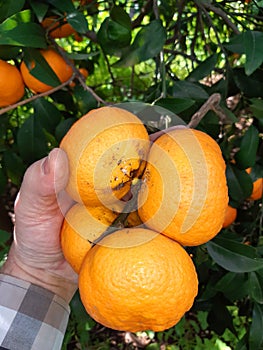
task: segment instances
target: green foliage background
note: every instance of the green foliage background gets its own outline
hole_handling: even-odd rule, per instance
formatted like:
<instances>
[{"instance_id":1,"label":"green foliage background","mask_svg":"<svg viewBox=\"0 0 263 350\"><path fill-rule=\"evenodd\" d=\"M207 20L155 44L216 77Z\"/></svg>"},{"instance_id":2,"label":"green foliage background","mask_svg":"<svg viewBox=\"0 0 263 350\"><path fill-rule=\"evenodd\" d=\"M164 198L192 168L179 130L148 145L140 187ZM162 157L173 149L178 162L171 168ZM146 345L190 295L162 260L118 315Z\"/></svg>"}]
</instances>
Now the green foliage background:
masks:
<instances>
[{"instance_id":1,"label":"green foliage background","mask_svg":"<svg viewBox=\"0 0 263 350\"><path fill-rule=\"evenodd\" d=\"M226 172L229 190L230 204L238 209L238 215L235 223L227 229L223 229L216 238L203 246L188 249L196 265L200 283L198 296L193 307L180 323L171 329L160 333L147 332L134 335L128 339L125 334L106 329L96 323L85 313L77 295L72 302L72 312L64 344L64 349L135 349L139 348L156 349L220 349L253 350L263 349L263 271L262 200L254 201L249 200L255 179L263 177L262 143L263 127L263 21L263 1L252 0L238 1L215 1L211 0L187 1L166 0L126 1L16 0L0 0L0 58L11 62L19 67L21 61L39 57L38 51L51 45L69 59L75 68L75 86L59 86L57 91L37 98L27 89L24 98L18 105L0 109L0 185L1 205L0 258L3 259L8 250L10 239L6 208L12 211L12 201L20 185L25 170L32 162L47 155L51 149L58 146L61 139L75 121L90 110L106 103L134 102L128 107L139 115L150 130L160 129L178 123L177 115L186 123L214 93L219 93L221 97L219 108L211 108L197 127L216 139L222 150L227 166ZM82 39L75 36L53 40L40 24L43 18L55 14L59 20L67 19ZM34 71L35 76L55 87L58 82L51 69L40 58ZM79 66L90 71L86 82L78 73ZM170 111L170 118L164 119L160 106ZM250 176L244 170L249 167L253 167Z\"/></svg>"}]
</instances>

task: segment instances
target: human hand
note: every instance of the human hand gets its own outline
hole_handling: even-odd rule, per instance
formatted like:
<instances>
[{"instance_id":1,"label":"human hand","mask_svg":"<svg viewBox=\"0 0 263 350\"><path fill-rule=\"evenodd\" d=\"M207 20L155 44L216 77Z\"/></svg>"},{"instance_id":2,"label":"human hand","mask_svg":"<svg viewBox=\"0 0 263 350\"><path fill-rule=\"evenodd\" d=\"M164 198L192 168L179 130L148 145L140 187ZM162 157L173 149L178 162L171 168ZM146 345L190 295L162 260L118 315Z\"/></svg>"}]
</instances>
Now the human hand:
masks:
<instances>
[{"instance_id":1,"label":"human hand","mask_svg":"<svg viewBox=\"0 0 263 350\"><path fill-rule=\"evenodd\" d=\"M15 218L14 241L11 247L7 260L2 269L2 272L28 281L41 286L52 291L69 302L77 289L77 276L64 258L61 250L60 241L60 230L63 220L64 215L72 204L72 200L69 198L64 190L68 180L68 168L67 157L63 150L57 148L51 151L49 156L36 162L29 167L26 172L15 205Z\"/></svg>"}]
</instances>

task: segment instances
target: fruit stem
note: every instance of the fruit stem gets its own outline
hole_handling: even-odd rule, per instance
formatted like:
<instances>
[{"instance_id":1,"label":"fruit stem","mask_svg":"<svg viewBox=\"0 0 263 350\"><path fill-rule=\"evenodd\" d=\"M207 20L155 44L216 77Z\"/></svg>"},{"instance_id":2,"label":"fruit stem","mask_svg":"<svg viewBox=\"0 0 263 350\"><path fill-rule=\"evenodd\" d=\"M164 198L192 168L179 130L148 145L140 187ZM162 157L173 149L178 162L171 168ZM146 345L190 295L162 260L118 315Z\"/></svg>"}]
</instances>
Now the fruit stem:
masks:
<instances>
[{"instance_id":1,"label":"fruit stem","mask_svg":"<svg viewBox=\"0 0 263 350\"><path fill-rule=\"evenodd\" d=\"M137 209L137 198L141 184L141 181L139 181L133 186L132 195L133 193L132 198L128 201L123 210L112 223L97 239L92 242L93 246L97 244L105 237L116 231L116 230L124 228L126 220L129 214Z\"/></svg>"}]
</instances>

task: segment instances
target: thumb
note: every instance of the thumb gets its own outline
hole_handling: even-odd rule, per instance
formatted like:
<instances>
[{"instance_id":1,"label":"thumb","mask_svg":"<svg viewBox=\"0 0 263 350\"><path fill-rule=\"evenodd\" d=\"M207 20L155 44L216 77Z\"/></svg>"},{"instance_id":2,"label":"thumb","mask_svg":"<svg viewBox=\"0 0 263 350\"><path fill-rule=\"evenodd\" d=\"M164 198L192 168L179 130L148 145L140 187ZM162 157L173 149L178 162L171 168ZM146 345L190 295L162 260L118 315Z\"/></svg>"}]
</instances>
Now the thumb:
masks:
<instances>
[{"instance_id":1,"label":"thumb","mask_svg":"<svg viewBox=\"0 0 263 350\"><path fill-rule=\"evenodd\" d=\"M38 196L51 196L59 192L64 189L67 183L69 174L67 155L62 149L56 148L50 152L48 156L32 164L26 171L22 185L20 190L28 191L37 195Z\"/></svg>"},{"instance_id":2,"label":"thumb","mask_svg":"<svg viewBox=\"0 0 263 350\"><path fill-rule=\"evenodd\" d=\"M68 181L69 173L67 155L62 149L54 148L47 157L40 160L32 164L26 171L16 203L16 212L21 208L28 208L29 210L40 211L44 209L48 211L52 208L48 206L57 203L58 199L58 194L65 188ZM64 194L63 201L71 201Z\"/></svg>"}]
</instances>

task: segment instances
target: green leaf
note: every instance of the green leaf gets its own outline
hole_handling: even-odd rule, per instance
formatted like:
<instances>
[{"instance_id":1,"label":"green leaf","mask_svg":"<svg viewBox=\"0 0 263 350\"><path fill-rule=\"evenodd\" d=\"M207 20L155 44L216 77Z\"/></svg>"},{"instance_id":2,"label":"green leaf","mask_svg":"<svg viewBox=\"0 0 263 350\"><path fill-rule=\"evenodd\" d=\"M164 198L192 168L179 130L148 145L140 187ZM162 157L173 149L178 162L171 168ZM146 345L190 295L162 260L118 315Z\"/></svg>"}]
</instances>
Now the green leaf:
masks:
<instances>
[{"instance_id":1,"label":"green leaf","mask_svg":"<svg viewBox=\"0 0 263 350\"><path fill-rule=\"evenodd\" d=\"M88 24L86 18L83 13L76 11L75 11L67 14L66 18L68 23L79 33L81 34L85 34L88 30Z\"/></svg>"},{"instance_id":2,"label":"green leaf","mask_svg":"<svg viewBox=\"0 0 263 350\"><path fill-rule=\"evenodd\" d=\"M237 163L240 168L245 169L249 167L251 167L255 164L256 158L259 142L259 133L257 129L254 125L251 125L247 130L241 140L240 147L239 151L235 154L235 159Z\"/></svg>"},{"instance_id":3,"label":"green leaf","mask_svg":"<svg viewBox=\"0 0 263 350\"><path fill-rule=\"evenodd\" d=\"M202 62L188 75L187 80L193 82L197 82L199 81L211 73L215 67L216 64L218 59L218 54L214 54L206 59L206 60Z\"/></svg>"},{"instance_id":4,"label":"green leaf","mask_svg":"<svg viewBox=\"0 0 263 350\"><path fill-rule=\"evenodd\" d=\"M252 112L254 117L258 120L259 124L260 127L263 128L263 100L261 99L256 98L252 98L251 100L250 98L251 105L250 103L250 108Z\"/></svg>"},{"instance_id":5,"label":"green leaf","mask_svg":"<svg viewBox=\"0 0 263 350\"><path fill-rule=\"evenodd\" d=\"M152 124L154 123L158 129L163 129L173 125L186 125L184 121L180 117L173 113L173 111L167 109L162 106L156 105L158 104L152 105L147 103L141 102L125 102L116 104L117 107L122 108L131 112L137 116L145 124L149 123ZM164 126L167 121L168 125Z\"/></svg>"},{"instance_id":6,"label":"green leaf","mask_svg":"<svg viewBox=\"0 0 263 350\"><path fill-rule=\"evenodd\" d=\"M237 36L232 38L229 43L224 45L230 51L246 55L245 70L246 75L251 75L258 68L259 68L263 61L263 32L247 30Z\"/></svg>"},{"instance_id":7,"label":"green leaf","mask_svg":"<svg viewBox=\"0 0 263 350\"><path fill-rule=\"evenodd\" d=\"M232 164L227 164L226 174L229 194L230 197L237 202L240 203L244 200L249 197L252 192L253 186L253 184L251 178L247 173L245 170L239 169L236 165Z\"/></svg>"},{"instance_id":8,"label":"green leaf","mask_svg":"<svg viewBox=\"0 0 263 350\"><path fill-rule=\"evenodd\" d=\"M35 23L17 23L16 26L9 30L4 30L3 27L4 22L0 26L0 45L8 45L21 46L39 48L46 48L47 46L45 37L45 33L42 27Z\"/></svg>"},{"instance_id":9,"label":"green leaf","mask_svg":"<svg viewBox=\"0 0 263 350\"><path fill-rule=\"evenodd\" d=\"M25 1L26 0L10 0L6 1L2 0L0 2L0 22L2 22L6 19L10 17L14 14L18 12L23 8Z\"/></svg>"},{"instance_id":10,"label":"green leaf","mask_svg":"<svg viewBox=\"0 0 263 350\"><path fill-rule=\"evenodd\" d=\"M227 272L216 284L214 287L217 291L222 292L228 299L232 301L243 298L249 294L249 286L245 273L244 273Z\"/></svg>"},{"instance_id":11,"label":"green leaf","mask_svg":"<svg viewBox=\"0 0 263 350\"><path fill-rule=\"evenodd\" d=\"M56 74L53 70L49 65L45 59L41 54L39 50L31 48L29 49L25 48L27 49L24 49L24 61L28 68L31 74L36 78L42 82L51 86L54 87L60 84L60 81ZM32 64L34 61L35 65L32 69Z\"/></svg>"},{"instance_id":12,"label":"green leaf","mask_svg":"<svg viewBox=\"0 0 263 350\"><path fill-rule=\"evenodd\" d=\"M74 96L76 99L78 110L83 114L85 114L92 109L96 108L97 106L97 102L93 95L89 92L85 90L84 90L82 86L76 86L74 89Z\"/></svg>"},{"instance_id":13,"label":"green leaf","mask_svg":"<svg viewBox=\"0 0 263 350\"><path fill-rule=\"evenodd\" d=\"M229 329L235 334L236 333L231 315L225 304L224 299L219 296L216 296L213 300L212 307L208 315L207 320L210 329L214 330L217 334L222 335L227 327Z\"/></svg>"},{"instance_id":14,"label":"green leaf","mask_svg":"<svg viewBox=\"0 0 263 350\"><path fill-rule=\"evenodd\" d=\"M160 20L153 20L139 31L134 40L134 41L127 51L122 55L121 59L114 64L114 67L127 67L135 65L139 63L147 60L154 57L159 54L162 49L166 39L166 32Z\"/></svg>"},{"instance_id":15,"label":"green leaf","mask_svg":"<svg viewBox=\"0 0 263 350\"><path fill-rule=\"evenodd\" d=\"M57 126L55 132L55 136L58 142L60 143L60 142L65 135L71 127L76 121L76 119L74 118L68 118L66 119L61 121Z\"/></svg>"},{"instance_id":16,"label":"green leaf","mask_svg":"<svg viewBox=\"0 0 263 350\"><path fill-rule=\"evenodd\" d=\"M60 121L62 117L61 113L60 112L55 106L55 105L43 98L40 98L32 102L32 104L35 110L35 114L41 125L46 130L51 133L54 133L56 127Z\"/></svg>"},{"instance_id":17,"label":"green leaf","mask_svg":"<svg viewBox=\"0 0 263 350\"><path fill-rule=\"evenodd\" d=\"M19 47L15 47L10 45L0 45L0 58L4 60L8 60L12 59L18 55L20 50L20 48Z\"/></svg>"},{"instance_id":18,"label":"green leaf","mask_svg":"<svg viewBox=\"0 0 263 350\"><path fill-rule=\"evenodd\" d=\"M97 35L98 41L104 52L104 53L117 56L120 56L123 48L125 48L130 44L131 38L131 29L113 20L110 17L105 19L100 28Z\"/></svg>"},{"instance_id":19,"label":"green leaf","mask_svg":"<svg viewBox=\"0 0 263 350\"><path fill-rule=\"evenodd\" d=\"M230 51L234 53L244 54L245 52L244 43L244 39L242 34L240 34L233 36L229 41L229 42L224 44L224 47Z\"/></svg>"},{"instance_id":20,"label":"green leaf","mask_svg":"<svg viewBox=\"0 0 263 350\"><path fill-rule=\"evenodd\" d=\"M4 230L0 229L0 246L2 246L3 247L6 242L11 238L11 233L8 232Z\"/></svg>"},{"instance_id":21,"label":"green leaf","mask_svg":"<svg viewBox=\"0 0 263 350\"><path fill-rule=\"evenodd\" d=\"M205 100L209 98L209 95L199 84L191 82L185 81L178 81L173 84L173 88L172 93L173 91L173 97L178 98L190 99L197 100Z\"/></svg>"},{"instance_id":22,"label":"green leaf","mask_svg":"<svg viewBox=\"0 0 263 350\"><path fill-rule=\"evenodd\" d=\"M19 24L23 23L27 23L31 22L31 17L32 15L30 10L28 9L19 12L6 19L0 26L3 31L8 31L14 28Z\"/></svg>"},{"instance_id":23,"label":"green leaf","mask_svg":"<svg viewBox=\"0 0 263 350\"><path fill-rule=\"evenodd\" d=\"M252 299L258 303L263 304L263 288L262 281L259 275L255 272L250 272L249 275L249 294L251 298Z\"/></svg>"},{"instance_id":24,"label":"green leaf","mask_svg":"<svg viewBox=\"0 0 263 350\"><path fill-rule=\"evenodd\" d=\"M62 12L60 13L71 12L75 10L75 8L73 2L70 0L47 0L48 3L52 5L52 6L60 11Z\"/></svg>"},{"instance_id":25,"label":"green leaf","mask_svg":"<svg viewBox=\"0 0 263 350\"><path fill-rule=\"evenodd\" d=\"M263 325L263 307L255 302L252 314L252 322L250 327L249 336L249 350L260 350L263 343L263 331L262 333Z\"/></svg>"},{"instance_id":26,"label":"green leaf","mask_svg":"<svg viewBox=\"0 0 263 350\"><path fill-rule=\"evenodd\" d=\"M6 187L7 183L7 178L5 173L2 167L1 166L0 164L0 195L2 194Z\"/></svg>"},{"instance_id":27,"label":"green leaf","mask_svg":"<svg viewBox=\"0 0 263 350\"><path fill-rule=\"evenodd\" d=\"M263 259L258 257L256 249L250 246L245 245L241 243L233 241L229 239L221 238L217 237L205 244L207 248L209 254L218 265L229 271L240 273L255 271L263 268Z\"/></svg>"},{"instance_id":28,"label":"green leaf","mask_svg":"<svg viewBox=\"0 0 263 350\"><path fill-rule=\"evenodd\" d=\"M6 170L7 175L13 184L20 186L23 175L25 170L25 166L23 160L16 153L11 150L8 150L4 152L3 157L3 163Z\"/></svg>"},{"instance_id":29,"label":"green leaf","mask_svg":"<svg viewBox=\"0 0 263 350\"><path fill-rule=\"evenodd\" d=\"M250 31L248 30L243 33L244 41L245 55L246 53L245 71L247 75L249 75L253 73L257 68L259 68L263 61L263 33L258 31Z\"/></svg>"},{"instance_id":30,"label":"green leaf","mask_svg":"<svg viewBox=\"0 0 263 350\"><path fill-rule=\"evenodd\" d=\"M43 2L36 1L34 0L28 0L28 2L37 18L39 22L42 22L47 13L49 6L49 5Z\"/></svg>"},{"instance_id":31,"label":"green leaf","mask_svg":"<svg viewBox=\"0 0 263 350\"><path fill-rule=\"evenodd\" d=\"M41 125L35 115L31 115L23 124L18 131L17 138L17 143L21 157L27 162L31 163L47 155L48 149L46 138Z\"/></svg>"},{"instance_id":32,"label":"green leaf","mask_svg":"<svg viewBox=\"0 0 263 350\"><path fill-rule=\"evenodd\" d=\"M129 31L131 31L131 20L129 14L120 6L118 6L114 5L110 13L110 16L112 20L124 27Z\"/></svg>"},{"instance_id":33,"label":"green leaf","mask_svg":"<svg viewBox=\"0 0 263 350\"><path fill-rule=\"evenodd\" d=\"M233 71L234 75L233 75L235 83L238 88L246 97L250 98L259 97L263 97L263 79L262 75L261 70L258 69L257 71L253 73L249 76L246 75L244 69L242 68L235 68Z\"/></svg>"},{"instance_id":34,"label":"green leaf","mask_svg":"<svg viewBox=\"0 0 263 350\"><path fill-rule=\"evenodd\" d=\"M156 102L156 105L160 106L169 110L170 110L175 113L181 113L181 112L186 110L195 104L195 102L193 99L181 98L162 98Z\"/></svg>"}]
</instances>

